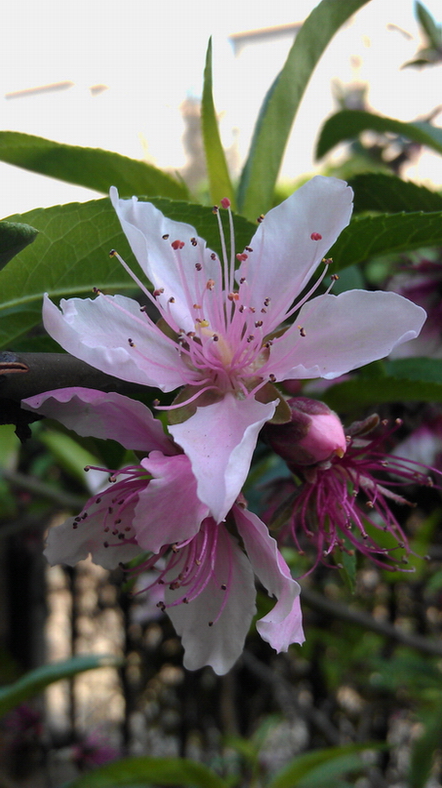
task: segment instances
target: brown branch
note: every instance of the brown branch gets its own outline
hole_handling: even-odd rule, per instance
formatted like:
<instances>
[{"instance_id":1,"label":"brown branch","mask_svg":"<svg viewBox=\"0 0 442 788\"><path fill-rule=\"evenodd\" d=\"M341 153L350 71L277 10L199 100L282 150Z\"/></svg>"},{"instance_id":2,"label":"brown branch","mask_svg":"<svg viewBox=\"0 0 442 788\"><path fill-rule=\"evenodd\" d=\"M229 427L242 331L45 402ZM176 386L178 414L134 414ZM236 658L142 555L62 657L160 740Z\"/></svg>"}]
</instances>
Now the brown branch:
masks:
<instances>
[{"instance_id":1,"label":"brown branch","mask_svg":"<svg viewBox=\"0 0 442 788\"><path fill-rule=\"evenodd\" d=\"M428 639L419 635L409 633L389 623L378 620L366 613L328 599L309 588L302 588L301 600L312 608L331 617L362 627L407 646L425 653L437 656L442 656L442 642Z\"/></svg>"},{"instance_id":2,"label":"brown branch","mask_svg":"<svg viewBox=\"0 0 442 788\"><path fill-rule=\"evenodd\" d=\"M49 390L70 387L83 387L96 389L106 392L112 391L137 398L144 398L149 391L149 387L127 382L102 372L68 354L62 353L27 353L17 354L13 352L0 352L0 424L15 424L18 437L23 441L31 436L29 424L41 418L37 414L21 409L20 404L21 400Z\"/></svg>"}]
</instances>

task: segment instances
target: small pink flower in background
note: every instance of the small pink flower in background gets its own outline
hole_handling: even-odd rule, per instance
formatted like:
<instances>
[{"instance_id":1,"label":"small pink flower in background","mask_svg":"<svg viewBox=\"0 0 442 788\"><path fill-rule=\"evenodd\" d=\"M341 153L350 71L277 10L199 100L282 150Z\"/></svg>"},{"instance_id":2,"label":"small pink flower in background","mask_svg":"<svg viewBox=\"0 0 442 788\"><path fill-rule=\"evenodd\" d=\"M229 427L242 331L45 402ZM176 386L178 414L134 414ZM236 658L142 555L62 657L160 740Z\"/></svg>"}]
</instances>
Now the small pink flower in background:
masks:
<instances>
[{"instance_id":1,"label":"small pink flower in background","mask_svg":"<svg viewBox=\"0 0 442 788\"><path fill-rule=\"evenodd\" d=\"M136 301L119 295L109 296L99 293L95 299L61 300L61 311L46 297L43 314L46 329L67 351L109 374L169 392L180 389L181 418L167 429L189 458L197 483L197 494L217 523L223 520L235 502L246 479L260 428L274 417L280 396L272 384L286 379L333 378L389 354L395 346L418 336L426 315L422 309L394 293L351 291L335 296L328 293L308 300L320 282L316 282L304 297L300 296L328 250L351 219L353 191L341 180L317 176L266 215L247 247L236 255L232 217L229 212L231 244L229 253L220 225L223 254L220 259L190 225L168 220L151 203L119 199L115 187L111 191L111 199L143 274L154 285L152 294L134 273L129 271L148 299L153 300L162 320L156 325Z\"/></svg>"},{"instance_id":2,"label":"small pink flower in background","mask_svg":"<svg viewBox=\"0 0 442 788\"><path fill-rule=\"evenodd\" d=\"M45 554L50 564L63 563L73 565L90 554L95 562L109 569L151 553L137 567L137 572L156 572L151 588L164 588L164 599L159 604L168 614L182 640L185 651L184 666L192 670L211 664L216 673L225 674L240 656L249 627L256 610L254 573L277 602L272 610L256 624L259 634L278 651L288 650L290 643L304 641L299 595L300 591L266 526L241 504L234 504L225 523L219 524L209 515L208 507L197 498L197 485L188 458L163 431L160 423L144 405L121 395L79 388L48 391L24 401L24 407L56 419L81 435L118 440L124 447L147 455L136 465L116 471L103 470L110 475L110 486L89 499L82 512L49 532ZM245 551L231 531L238 533Z\"/></svg>"},{"instance_id":3,"label":"small pink flower in background","mask_svg":"<svg viewBox=\"0 0 442 788\"><path fill-rule=\"evenodd\" d=\"M436 358L442 358L442 262L434 261L424 259L414 265L410 264L402 271L392 277L388 284L388 289L401 294L425 309L427 313L427 319L419 336L408 343L394 348L390 355L394 358L417 356Z\"/></svg>"},{"instance_id":4,"label":"small pink flower in background","mask_svg":"<svg viewBox=\"0 0 442 788\"><path fill-rule=\"evenodd\" d=\"M429 474L432 469L425 465L387 452L384 446L398 425L392 429L384 422L372 438L371 433L380 425L379 418L375 415L362 422L356 422L346 430L346 452L335 451L325 460L311 464L299 463L296 444L291 459L288 452L288 442L283 444L283 451L279 452L278 447L285 425L267 425L265 435L275 451L281 454L298 481L286 478L274 483L265 519L280 529L278 539L281 543L293 543L303 555L307 544L311 544L316 552L315 567L319 561L325 562L335 549L346 551L356 549L385 569L400 569L406 567L407 559L402 554L411 552L404 532L392 508L393 504L412 505L400 492L403 487L417 484L433 487L433 482ZM397 541L397 548L390 550L378 546L372 528L389 532ZM401 555L396 558L395 553L399 547Z\"/></svg>"},{"instance_id":5,"label":"small pink flower in background","mask_svg":"<svg viewBox=\"0 0 442 788\"><path fill-rule=\"evenodd\" d=\"M71 759L81 771L86 771L113 761L120 757L119 751L108 743L103 735L95 732L85 736L71 748Z\"/></svg>"}]
</instances>

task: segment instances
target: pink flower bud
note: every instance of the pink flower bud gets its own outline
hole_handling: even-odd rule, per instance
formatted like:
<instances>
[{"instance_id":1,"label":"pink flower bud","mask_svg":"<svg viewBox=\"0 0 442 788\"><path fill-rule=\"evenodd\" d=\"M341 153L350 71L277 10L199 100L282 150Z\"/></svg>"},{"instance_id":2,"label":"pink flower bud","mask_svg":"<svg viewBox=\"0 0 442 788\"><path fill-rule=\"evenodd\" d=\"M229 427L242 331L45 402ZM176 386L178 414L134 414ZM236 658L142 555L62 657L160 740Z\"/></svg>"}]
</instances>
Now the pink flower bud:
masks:
<instances>
[{"instance_id":1,"label":"pink flower bud","mask_svg":"<svg viewBox=\"0 0 442 788\"><path fill-rule=\"evenodd\" d=\"M267 424L263 432L263 438L272 448L279 455L288 463L289 467L311 465L329 460L335 455L343 457L347 447L347 443L342 424L339 418L325 403L304 397L298 397L287 400L292 415L291 422L284 424Z\"/></svg>"}]
</instances>

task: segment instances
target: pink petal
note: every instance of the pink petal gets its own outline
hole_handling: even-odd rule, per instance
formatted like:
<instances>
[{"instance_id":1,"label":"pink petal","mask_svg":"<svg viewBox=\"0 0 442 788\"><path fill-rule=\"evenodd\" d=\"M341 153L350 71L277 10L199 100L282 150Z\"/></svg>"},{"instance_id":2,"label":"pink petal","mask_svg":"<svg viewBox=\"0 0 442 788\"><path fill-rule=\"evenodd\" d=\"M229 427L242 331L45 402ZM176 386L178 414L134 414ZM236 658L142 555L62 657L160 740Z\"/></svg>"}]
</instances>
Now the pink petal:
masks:
<instances>
[{"instance_id":1,"label":"pink petal","mask_svg":"<svg viewBox=\"0 0 442 788\"><path fill-rule=\"evenodd\" d=\"M190 462L184 454L166 458L159 452L152 452L148 458L142 460L141 464L153 477L145 489L139 493L133 524L138 543L143 549L158 553L163 545L178 543L193 537L198 533L202 522L208 515L208 508L199 501L196 492L196 480L192 473Z\"/></svg>"},{"instance_id":2,"label":"pink petal","mask_svg":"<svg viewBox=\"0 0 442 788\"><path fill-rule=\"evenodd\" d=\"M426 316L425 310L403 297L391 292L369 292L362 290L345 291L338 296L323 295L311 300L301 310L294 325L281 337L275 340L272 346L269 369L279 381L288 378L309 378L322 377L332 379L371 362L386 357L394 347L419 335ZM299 327L304 328L302 337Z\"/></svg>"},{"instance_id":3,"label":"pink petal","mask_svg":"<svg viewBox=\"0 0 442 788\"><path fill-rule=\"evenodd\" d=\"M223 675L230 669L242 653L246 636L256 609L255 604L256 593L252 568L247 558L234 539L223 526L219 526L219 534L213 575L208 584L197 598L187 604L181 603L172 607L167 607L167 612L177 632L182 638L183 646L185 650L184 665L188 670L195 670L210 664L217 675ZM183 589L172 590L166 589L165 600L168 605L183 596ZM222 583L228 585L228 590L221 590ZM174 577L180 567L174 569ZM217 618L224 605L221 615ZM213 626L208 625L213 620Z\"/></svg>"},{"instance_id":4,"label":"pink petal","mask_svg":"<svg viewBox=\"0 0 442 788\"><path fill-rule=\"evenodd\" d=\"M160 421L154 418L149 409L141 403L114 392L105 393L101 391L78 387L72 387L42 393L22 401L24 409L36 411L45 416L57 420L80 435L118 441L124 448L147 452L158 450L171 455L177 451L170 439L165 435Z\"/></svg>"},{"instance_id":5,"label":"pink petal","mask_svg":"<svg viewBox=\"0 0 442 788\"><path fill-rule=\"evenodd\" d=\"M150 325L136 301L120 295L110 296L99 295L94 299L61 299L61 311L45 296L43 307L43 319L46 330L66 351L106 373L128 381L157 387L164 391L170 391L183 384L183 374L189 379L189 373L172 342L160 331Z\"/></svg>"},{"instance_id":6,"label":"pink petal","mask_svg":"<svg viewBox=\"0 0 442 788\"><path fill-rule=\"evenodd\" d=\"M256 515L236 505L233 510L236 524L255 573L270 595L275 596L278 601L272 610L263 618L257 622L257 629L263 639L271 645L277 652L286 651L292 643L303 643L305 639L302 627L302 617L299 596L301 590L299 584L292 578L288 567L277 547L277 543L270 535L266 526Z\"/></svg>"},{"instance_id":7,"label":"pink petal","mask_svg":"<svg viewBox=\"0 0 442 788\"><path fill-rule=\"evenodd\" d=\"M152 203L141 202L135 197L129 200L119 200L117 188L112 187L110 191L111 201L135 256L147 279L151 281L155 289L164 288L164 293L156 299L162 306L167 307L177 324L186 331L194 330L194 315L190 310L193 303L197 302L202 295L194 290L195 276L195 263L201 263L204 271L199 277L205 285L208 279L213 279L218 288L220 279L220 265L211 257L212 251L206 247L206 243L191 225L167 219ZM170 244L177 240L183 241L184 245L178 256ZM174 299L173 304L168 303L170 298ZM177 259L181 261L181 270Z\"/></svg>"},{"instance_id":8,"label":"pink petal","mask_svg":"<svg viewBox=\"0 0 442 788\"><path fill-rule=\"evenodd\" d=\"M222 400L206 407L200 407L192 417L183 423L170 426L169 431L191 461L192 469L198 484L197 490L199 499L208 506L216 522L220 522L224 519L240 492L249 471L252 456L260 429L273 415L277 402L263 404L251 398L240 400L230 394L226 394Z\"/></svg>"},{"instance_id":9,"label":"pink petal","mask_svg":"<svg viewBox=\"0 0 442 788\"><path fill-rule=\"evenodd\" d=\"M91 554L93 562L107 569L114 569L121 563L125 563L135 558L142 552L137 544L122 544L116 539L104 532L103 513L99 512L94 514L93 510L97 511L100 507L88 501L85 508L92 509L86 519L77 523L74 518L67 519L63 524L50 528L47 539L47 544L44 554L51 565L62 564L73 566ZM125 517L125 522L130 523L129 513Z\"/></svg>"},{"instance_id":10,"label":"pink petal","mask_svg":"<svg viewBox=\"0 0 442 788\"><path fill-rule=\"evenodd\" d=\"M265 299L270 299L268 313L275 316L275 325L281 322L284 313L299 295L326 253L349 222L351 217L353 192L344 181L329 177L317 176L306 183L281 204L269 211L250 242L251 252L247 261L241 265L237 273L237 281L245 276L253 294L253 306L260 309Z\"/></svg>"}]
</instances>

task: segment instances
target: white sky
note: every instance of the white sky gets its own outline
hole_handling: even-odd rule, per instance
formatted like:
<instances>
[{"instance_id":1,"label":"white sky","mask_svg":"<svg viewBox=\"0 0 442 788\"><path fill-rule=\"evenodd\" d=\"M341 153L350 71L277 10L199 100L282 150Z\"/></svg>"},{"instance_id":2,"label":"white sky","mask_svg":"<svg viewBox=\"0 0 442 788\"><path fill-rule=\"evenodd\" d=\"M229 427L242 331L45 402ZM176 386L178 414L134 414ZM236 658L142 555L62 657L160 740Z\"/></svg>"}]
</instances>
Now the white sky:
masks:
<instances>
[{"instance_id":1,"label":"white sky","mask_svg":"<svg viewBox=\"0 0 442 788\"><path fill-rule=\"evenodd\" d=\"M160 167L182 167L185 162L181 141L183 126L178 107L187 96L200 96L206 47L209 35L213 35L215 99L225 146L230 146L235 139L241 157L245 157L255 119L266 90L284 61L291 42L287 39L248 47L236 59L227 38L231 33L302 21L316 4L313 0L226 0L216 3L205 0L75 0L16 0L2 8L2 45L0 49L0 128L36 134L63 142L111 149L139 159L146 153ZM442 68L400 71L400 65L416 53L418 29L412 0L371 0L333 40L312 79L297 119L284 162L283 176L292 179L313 168L312 154L315 136L322 121L334 108L330 88L330 78L336 76L345 84L353 80L370 81L369 101L376 111L408 121L427 113L442 101ZM0 163L0 216L58 203L94 198L94 192L53 181ZM37 95L6 100L4 94L66 80L73 82L75 86L62 92ZM440 163L429 153L410 175L442 181ZM442 16L440 0L425 0L425 5L437 18ZM93 97L88 88L103 82L109 89ZM399 32L386 29L390 22L412 34L411 41Z\"/></svg>"}]
</instances>

